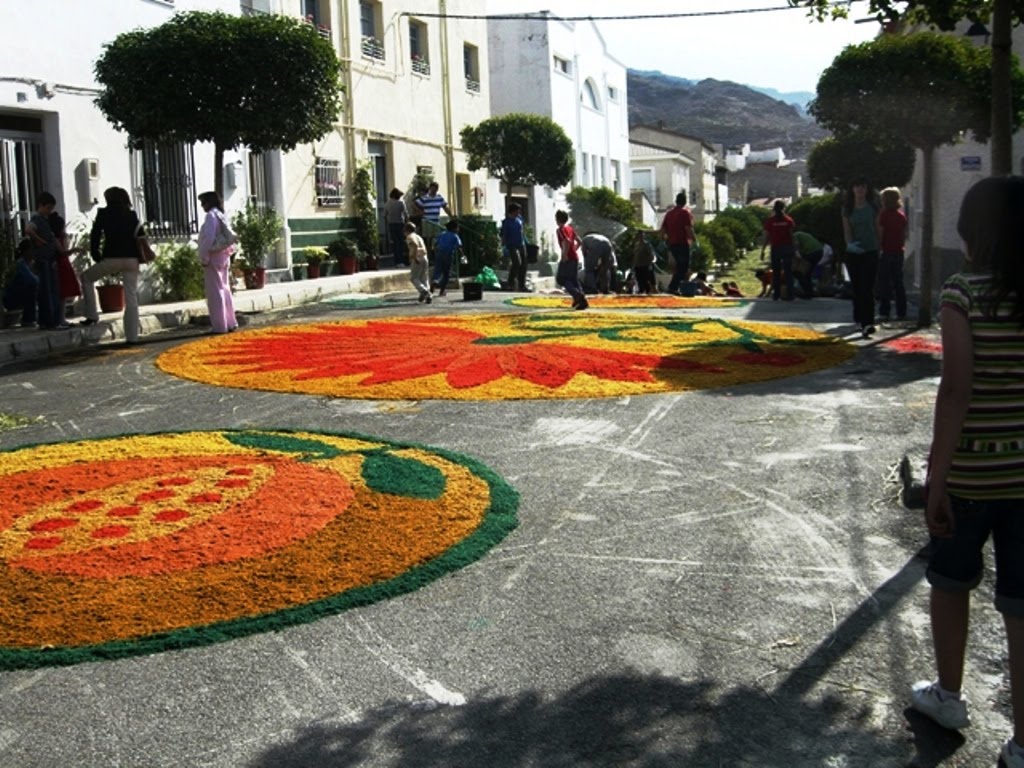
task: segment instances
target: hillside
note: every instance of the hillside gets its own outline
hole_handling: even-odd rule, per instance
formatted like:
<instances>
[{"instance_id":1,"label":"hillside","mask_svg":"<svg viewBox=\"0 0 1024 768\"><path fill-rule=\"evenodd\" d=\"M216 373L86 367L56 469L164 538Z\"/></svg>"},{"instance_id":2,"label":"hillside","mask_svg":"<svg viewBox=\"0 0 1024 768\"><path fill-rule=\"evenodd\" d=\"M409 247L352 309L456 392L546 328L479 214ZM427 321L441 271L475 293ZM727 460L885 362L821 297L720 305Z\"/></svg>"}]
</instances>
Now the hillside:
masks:
<instances>
[{"instance_id":1,"label":"hillside","mask_svg":"<svg viewBox=\"0 0 1024 768\"><path fill-rule=\"evenodd\" d=\"M655 72L628 70L629 123L655 125L661 120L667 129L703 138L713 144L721 143L727 146L748 143L756 150L782 146L788 158L805 158L813 144L829 134L804 115L798 107L737 83L708 79L696 82Z\"/></svg>"}]
</instances>

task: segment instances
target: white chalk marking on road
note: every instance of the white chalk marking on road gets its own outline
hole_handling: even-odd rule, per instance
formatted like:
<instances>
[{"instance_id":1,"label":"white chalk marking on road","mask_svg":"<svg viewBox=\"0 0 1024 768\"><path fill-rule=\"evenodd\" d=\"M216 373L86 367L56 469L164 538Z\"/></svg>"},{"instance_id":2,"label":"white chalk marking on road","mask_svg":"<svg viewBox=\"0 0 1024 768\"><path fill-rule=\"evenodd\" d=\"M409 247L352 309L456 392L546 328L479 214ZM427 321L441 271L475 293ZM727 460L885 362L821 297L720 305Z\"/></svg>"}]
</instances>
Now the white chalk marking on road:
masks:
<instances>
[{"instance_id":1,"label":"white chalk marking on road","mask_svg":"<svg viewBox=\"0 0 1024 768\"><path fill-rule=\"evenodd\" d=\"M862 452L868 450L867 446L842 443L836 443L834 444L828 444L820 446L820 450L839 452Z\"/></svg>"},{"instance_id":2,"label":"white chalk marking on road","mask_svg":"<svg viewBox=\"0 0 1024 768\"><path fill-rule=\"evenodd\" d=\"M809 460L813 458L813 454L804 452L780 452L778 453L766 453L756 457L755 460L764 465L765 469L770 469L780 462Z\"/></svg>"},{"instance_id":3,"label":"white chalk marking on road","mask_svg":"<svg viewBox=\"0 0 1024 768\"><path fill-rule=\"evenodd\" d=\"M122 411L117 413L117 416L122 418L150 412L160 409L156 406L150 406L127 411Z\"/></svg>"},{"instance_id":4,"label":"white chalk marking on road","mask_svg":"<svg viewBox=\"0 0 1024 768\"><path fill-rule=\"evenodd\" d=\"M669 558L656 558L610 555L598 555L567 552L552 552L550 555L572 559L619 562L648 565L667 565L705 568L710 563L700 560L689 560ZM727 562L716 560L713 564L717 567L727 569L722 572L733 576L740 569L767 571L776 571L784 569L817 573L833 573L844 576L848 573L848 569L839 567L779 564L775 565L767 564L763 565L746 562Z\"/></svg>"},{"instance_id":5,"label":"white chalk marking on road","mask_svg":"<svg viewBox=\"0 0 1024 768\"><path fill-rule=\"evenodd\" d=\"M531 449L544 445L592 445L598 443L620 431L619 426L610 421L599 419L539 418L531 429L541 441L529 443Z\"/></svg>"},{"instance_id":6,"label":"white chalk marking on road","mask_svg":"<svg viewBox=\"0 0 1024 768\"><path fill-rule=\"evenodd\" d=\"M323 691L326 687L321 677L317 674L306 660L303 654L292 647L282 643L286 654L306 675L310 679Z\"/></svg>"},{"instance_id":7,"label":"white chalk marking on road","mask_svg":"<svg viewBox=\"0 0 1024 768\"><path fill-rule=\"evenodd\" d=\"M39 671L29 675L23 681L10 687L9 693L15 694L20 693L33 687L45 677L47 676L47 671Z\"/></svg>"},{"instance_id":8,"label":"white chalk marking on road","mask_svg":"<svg viewBox=\"0 0 1024 768\"><path fill-rule=\"evenodd\" d=\"M360 618L355 621L362 626L357 628L352 621L346 621L346 625L354 634L364 649L377 658L385 667L439 704L456 707L465 705L467 700L463 694L450 690L438 681L431 678L422 670L414 666L389 645L383 636L376 632L366 619ZM373 643L369 641L368 635L372 636Z\"/></svg>"}]
</instances>

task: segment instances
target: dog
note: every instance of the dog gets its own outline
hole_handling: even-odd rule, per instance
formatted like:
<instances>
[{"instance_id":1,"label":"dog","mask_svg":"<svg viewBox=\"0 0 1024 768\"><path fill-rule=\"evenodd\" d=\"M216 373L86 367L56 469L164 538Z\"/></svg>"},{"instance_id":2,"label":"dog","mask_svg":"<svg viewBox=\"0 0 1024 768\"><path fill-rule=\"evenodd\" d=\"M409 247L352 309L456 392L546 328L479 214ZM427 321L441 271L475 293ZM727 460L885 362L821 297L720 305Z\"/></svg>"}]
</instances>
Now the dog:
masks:
<instances>
[{"instance_id":1,"label":"dog","mask_svg":"<svg viewBox=\"0 0 1024 768\"><path fill-rule=\"evenodd\" d=\"M772 288L773 272L771 268L763 268L755 270L755 275L761 282L761 291L757 297L766 297L770 293Z\"/></svg>"}]
</instances>

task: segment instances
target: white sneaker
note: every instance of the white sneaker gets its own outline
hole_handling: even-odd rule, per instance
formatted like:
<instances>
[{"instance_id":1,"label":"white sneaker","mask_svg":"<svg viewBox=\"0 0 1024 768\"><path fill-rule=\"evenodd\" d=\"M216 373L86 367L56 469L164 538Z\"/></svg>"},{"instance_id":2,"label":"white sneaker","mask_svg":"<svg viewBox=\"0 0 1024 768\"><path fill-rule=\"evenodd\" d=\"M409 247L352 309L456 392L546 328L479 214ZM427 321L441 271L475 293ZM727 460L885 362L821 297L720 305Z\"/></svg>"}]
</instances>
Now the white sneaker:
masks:
<instances>
[{"instance_id":1,"label":"white sneaker","mask_svg":"<svg viewBox=\"0 0 1024 768\"><path fill-rule=\"evenodd\" d=\"M912 707L945 728L956 730L969 726L968 703L962 693L957 699L948 698L944 700L940 699L937 682L921 681L913 685L911 695ZM1024 768L1024 764L1020 764L1020 768Z\"/></svg>"},{"instance_id":2,"label":"white sneaker","mask_svg":"<svg viewBox=\"0 0 1024 768\"><path fill-rule=\"evenodd\" d=\"M1000 754L998 764L999 768L1024 768L1024 756L1010 750L1011 739L1008 739L1003 745Z\"/></svg>"}]
</instances>

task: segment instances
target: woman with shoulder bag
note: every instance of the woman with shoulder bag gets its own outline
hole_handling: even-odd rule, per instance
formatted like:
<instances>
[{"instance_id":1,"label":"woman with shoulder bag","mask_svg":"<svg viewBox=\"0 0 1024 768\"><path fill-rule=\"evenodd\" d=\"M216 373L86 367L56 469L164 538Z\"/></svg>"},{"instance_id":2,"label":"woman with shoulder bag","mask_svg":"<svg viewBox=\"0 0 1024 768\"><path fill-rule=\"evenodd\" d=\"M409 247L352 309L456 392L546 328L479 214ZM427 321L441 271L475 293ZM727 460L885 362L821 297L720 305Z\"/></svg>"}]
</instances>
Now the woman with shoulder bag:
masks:
<instances>
[{"instance_id":1,"label":"woman with shoulder bag","mask_svg":"<svg viewBox=\"0 0 1024 768\"><path fill-rule=\"evenodd\" d=\"M229 275L231 257L234 251L234 243L237 239L224 214L222 200L218 192L208 191L199 195L198 199L206 215L199 234L199 256L204 272L204 285L212 332L218 334L234 331L238 325L234 308Z\"/></svg>"},{"instance_id":2,"label":"woman with shoulder bag","mask_svg":"<svg viewBox=\"0 0 1024 768\"><path fill-rule=\"evenodd\" d=\"M111 187L103 192L107 207L99 209L91 232L90 251L94 264L82 273L82 287L85 303L85 318L81 323L86 326L95 324L99 317L95 284L101 278L107 275L121 273L125 296L124 327L126 344L138 344L139 324L138 285L140 257L137 238L142 231L138 217L132 209L128 191L119 187Z\"/></svg>"}]
</instances>

